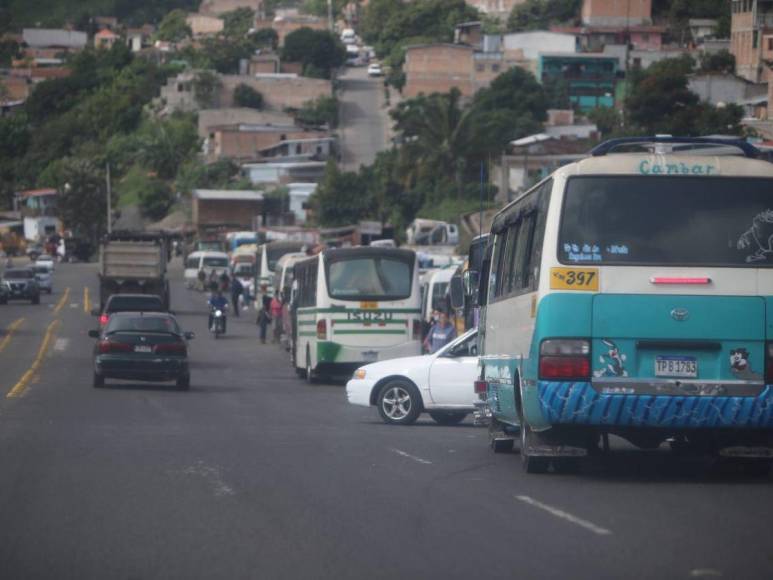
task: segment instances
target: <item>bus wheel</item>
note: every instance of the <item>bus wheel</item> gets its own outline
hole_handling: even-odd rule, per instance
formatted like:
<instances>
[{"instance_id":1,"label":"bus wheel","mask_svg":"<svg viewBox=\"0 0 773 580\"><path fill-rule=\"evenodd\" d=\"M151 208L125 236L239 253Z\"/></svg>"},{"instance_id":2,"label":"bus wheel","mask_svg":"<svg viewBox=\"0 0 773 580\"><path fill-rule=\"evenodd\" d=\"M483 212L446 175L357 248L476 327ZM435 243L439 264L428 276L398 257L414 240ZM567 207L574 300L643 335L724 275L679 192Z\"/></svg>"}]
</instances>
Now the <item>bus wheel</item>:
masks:
<instances>
[{"instance_id":1,"label":"bus wheel","mask_svg":"<svg viewBox=\"0 0 773 580\"><path fill-rule=\"evenodd\" d=\"M422 404L419 392L412 383L398 379L390 381L380 389L377 399L377 405L380 416L385 423L399 425L408 425L415 422L422 410Z\"/></svg>"},{"instance_id":2,"label":"bus wheel","mask_svg":"<svg viewBox=\"0 0 773 580\"><path fill-rule=\"evenodd\" d=\"M520 453L522 466L526 473L535 474L547 473L549 465L549 458L536 456L532 456L529 451L530 447L533 447L539 444L539 436L533 432L527 423L521 418L520 439L521 448Z\"/></svg>"},{"instance_id":3,"label":"bus wheel","mask_svg":"<svg viewBox=\"0 0 773 580\"><path fill-rule=\"evenodd\" d=\"M468 413L466 412L452 412L444 411L446 412L437 411L429 413L430 417L437 423L445 426L456 425L462 422L467 417Z\"/></svg>"},{"instance_id":4,"label":"bus wheel","mask_svg":"<svg viewBox=\"0 0 773 580\"><path fill-rule=\"evenodd\" d=\"M310 352L307 347L306 360L305 377L308 383L312 384L316 382L316 378L313 372L311 361Z\"/></svg>"}]
</instances>

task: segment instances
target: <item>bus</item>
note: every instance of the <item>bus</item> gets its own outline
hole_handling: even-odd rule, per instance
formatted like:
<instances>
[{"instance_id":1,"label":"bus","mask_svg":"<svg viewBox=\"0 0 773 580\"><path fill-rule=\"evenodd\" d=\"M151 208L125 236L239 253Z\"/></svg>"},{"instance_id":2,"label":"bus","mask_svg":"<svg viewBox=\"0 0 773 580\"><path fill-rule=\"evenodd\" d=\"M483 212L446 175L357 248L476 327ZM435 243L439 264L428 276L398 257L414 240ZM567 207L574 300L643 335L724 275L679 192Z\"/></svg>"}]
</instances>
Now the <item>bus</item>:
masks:
<instances>
[{"instance_id":1,"label":"bus","mask_svg":"<svg viewBox=\"0 0 773 580\"><path fill-rule=\"evenodd\" d=\"M292 313L290 308L292 288L294 277L294 265L299 261L307 258L308 254L301 252L286 254L279 259L276 265L274 274L273 287L282 304L282 330L280 341L288 351L291 345L292 329Z\"/></svg>"},{"instance_id":2,"label":"bus","mask_svg":"<svg viewBox=\"0 0 773 580\"><path fill-rule=\"evenodd\" d=\"M591 157L561 168L504 208L495 217L483 260L479 335L481 376L474 386L490 419L490 443L495 451L508 450L519 439L521 461L526 472L535 473L576 465L584 455L609 452L610 433L642 449L656 449L666 441L680 453L710 454L723 461L738 461L768 471L773 455L773 189L773 165L756 159L756 150L743 141L659 137L613 140L595 148ZM722 151L732 146L740 156L711 151L714 145Z\"/></svg>"},{"instance_id":3,"label":"bus","mask_svg":"<svg viewBox=\"0 0 773 580\"><path fill-rule=\"evenodd\" d=\"M336 376L352 372L364 364L376 361L421 354L421 302L416 254L409 250L364 247L329 249L294 265L295 289L293 303L295 323L292 356L297 373L311 382L317 377Z\"/></svg>"},{"instance_id":4,"label":"bus","mask_svg":"<svg viewBox=\"0 0 773 580\"><path fill-rule=\"evenodd\" d=\"M449 313L450 309L447 298L447 291L451 280L456 270L456 268L450 266L445 268L427 271L423 276L421 292L422 296L422 308L423 336L425 336L433 323L433 313L436 311L441 311Z\"/></svg>"},{"instance_id":5,"label":"bus","mask_svg":"<svg viewBox=\"0 0 773 580\"><path fill-rule=\"evenodd\" d=\"M265 294L272 298L274 294L274 274L276 265L280 258L286 254L300 252L308 245L303 242L291 241L273 241L257 246L255 265L255 282L254 286L257 299L256 307L260 307L260 301Z\"/></svg>"}]
</instances>

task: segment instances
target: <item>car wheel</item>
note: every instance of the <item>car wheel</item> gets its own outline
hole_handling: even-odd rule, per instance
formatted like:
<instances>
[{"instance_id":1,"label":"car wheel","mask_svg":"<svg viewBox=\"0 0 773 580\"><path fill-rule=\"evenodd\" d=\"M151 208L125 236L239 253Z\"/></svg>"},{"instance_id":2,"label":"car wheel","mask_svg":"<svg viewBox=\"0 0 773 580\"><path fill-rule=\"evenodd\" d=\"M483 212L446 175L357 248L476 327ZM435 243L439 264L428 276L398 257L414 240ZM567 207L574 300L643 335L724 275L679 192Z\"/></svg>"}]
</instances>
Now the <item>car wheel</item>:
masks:
<instances>
[{"instance_id":1,"label":"car wheel","mask_svg":"<svg viewBox=\"0 0 773 580\"><path fill-rule=\"evenodd\" d=\"M549 458L536 456L532 456L529 452L529 448L539 444L539 436L533 432L527 423L521 418L520 439L521 447L520 452L522 467L526 473L535 474L547 473L549 466Z\"/></svg>"},{"instance_id":2,"label":"car wheel","mask_svg":"<svg viewBox=\"0 0 773 580\"><path fill-rule=\"evenodd\" d=\"M380 416L386 424L407 425L414 423L422 411L422 402L419 392L413 384L405 380L391 380L380 389L377 399L377 405Z\"/></svg>"},{"instance_id":3,"label":"car wheel","mask_svg":"<svg viewBox=\"0 0 773 580\"><path fill-rule=\"evenodd\" d=\"M438 411L429 413L430 416L437 424L447 426L456 425L460 423L467 417L468 413L466 412L442 412Z\"/></svg>"},{"instance_id":4,"label":"car wheel","mask_svg":"<svg viewBox=\"0 0 773 580\"><path fill-rule=\"evenodd\" d=\"M94 373L93 376L93 387L96 388L101 388L105 386L105 380L104 376Z\"/></svg>"},{"instance_id":5,"label":"car wheel","mask_svg":"<svg viewBox=\"0 0 773 580\"><path fill-rule=\"evenodd\" d=\"M180 390L189 390L190 386L190 374L185 375L180 377L176 380L176 387Z\"/></svg>"}]
</instances>

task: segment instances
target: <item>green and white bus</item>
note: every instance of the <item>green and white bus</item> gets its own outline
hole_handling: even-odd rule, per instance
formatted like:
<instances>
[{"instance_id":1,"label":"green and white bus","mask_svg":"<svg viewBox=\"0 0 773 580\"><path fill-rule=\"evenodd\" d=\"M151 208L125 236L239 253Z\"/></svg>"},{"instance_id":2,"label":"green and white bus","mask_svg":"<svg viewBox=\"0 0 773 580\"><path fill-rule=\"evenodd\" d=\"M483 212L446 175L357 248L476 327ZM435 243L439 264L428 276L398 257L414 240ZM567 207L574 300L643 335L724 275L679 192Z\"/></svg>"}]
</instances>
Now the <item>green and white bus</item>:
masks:
<instances>
[{"instance_id":1,"label":"green and white bus","mask_svg":"<svg viewBox=\"0 0 773 580\"><path fill-rule=\"evenodd\" d=\"M370 362L421 354L421 300L416 257L414 251L386 248L355 247L327 250L316 256L296 263L294 267L295 291L293 298L295 317L293 360L298 374L312 380L317 377L347 374Z\"/></svg>"},{"instance_id":2,"label":"green and white bus","mask_svg":"<svg viewBox=\"0 0 773 580\"><path fill-rule=\"evenodd\" d=\"M302 242L292 241L273 241L257 246L255 266L255 280L256 308L260 308L260 300L265 293L272 298L274 294L274 275L277 262L286 254L298 252L305 248L306 244Z\"/></svg>"}]
</instances>

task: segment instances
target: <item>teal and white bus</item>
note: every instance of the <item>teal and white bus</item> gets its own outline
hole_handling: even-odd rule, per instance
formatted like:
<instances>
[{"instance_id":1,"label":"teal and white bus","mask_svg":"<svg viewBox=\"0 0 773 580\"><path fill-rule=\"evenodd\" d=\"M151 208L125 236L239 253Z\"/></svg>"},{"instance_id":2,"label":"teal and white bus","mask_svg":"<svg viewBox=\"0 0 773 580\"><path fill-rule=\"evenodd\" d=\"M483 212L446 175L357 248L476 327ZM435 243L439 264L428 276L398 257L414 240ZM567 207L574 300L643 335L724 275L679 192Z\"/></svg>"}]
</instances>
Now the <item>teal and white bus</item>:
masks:
<instances>
[{"instance_id":1,"label":"teal and white bus","mask_svg":"<svg viewBox=\"0 0 773 580\"><path fill-rule=\"evenodd\" d=\"M327 250L316 256L296 263L294 268L295 290L293 301L295 316L293 358L297 373L312 381L315 377L347 374L370 362L421 354L421 302L416 255L413 251L386 248L356 247Z\"/></svg>"},{"instance_id":2,"label":"teal and white bus","mask_svg":"<svg viewBox=\"0 0 773 580\"><path fill-rule=\"evenodd\" d=\"M260 300L264 293L271 297L274 295L274 274L276 265L280 258L286 254L299 252L305 248L306 244L302 242L288 241L274 241L257 246L255 266L255 291L257 299L256 304L256 308L260 308Z\"/></svg>"}]
</instances>

